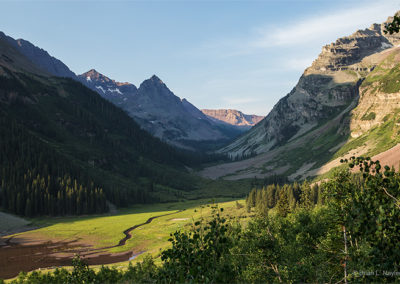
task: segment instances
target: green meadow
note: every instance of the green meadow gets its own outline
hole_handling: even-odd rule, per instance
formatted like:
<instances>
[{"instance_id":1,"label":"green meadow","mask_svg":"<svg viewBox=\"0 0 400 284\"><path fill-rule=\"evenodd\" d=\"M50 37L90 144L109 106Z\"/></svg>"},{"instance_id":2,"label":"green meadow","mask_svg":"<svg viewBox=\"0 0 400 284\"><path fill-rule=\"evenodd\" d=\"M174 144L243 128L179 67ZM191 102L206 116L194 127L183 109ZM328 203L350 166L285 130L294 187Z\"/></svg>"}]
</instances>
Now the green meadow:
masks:
<instances>
[{"instance_id":1,"label":"green meadow","mask_svg":"<svg viewBox=\"0 0 400 284\"><path fill-rule=\"evenodd\" d=\"M135 225L142 224L152 217L169 214L152 220L152 222L137 228L131 232L132 237L127 241L125 245L109 249L108 252L115 253L128 251L132 251L137 254L146 252L152 254L156 258L161 250L166 248L170 245L168 241L170 234L178 230L186 230L190 228L195 221L211 216L212 210L212 205L218 205L219 208L224 208L224 215L243 221L248 215L245 209L245 200L234 200L226 198L212 200L208 199L146 205L137 205L120 210L116 215L100 216L72 217L55 217L44 219L32 219L32 225L40 227L39 229L13 235L22 238L29 238L54 241L61 240L78 240L83 243L91 244L95 248L99 248L117 245L120 240L124 238L123 231Z\"/></svg>"}]
</instances>

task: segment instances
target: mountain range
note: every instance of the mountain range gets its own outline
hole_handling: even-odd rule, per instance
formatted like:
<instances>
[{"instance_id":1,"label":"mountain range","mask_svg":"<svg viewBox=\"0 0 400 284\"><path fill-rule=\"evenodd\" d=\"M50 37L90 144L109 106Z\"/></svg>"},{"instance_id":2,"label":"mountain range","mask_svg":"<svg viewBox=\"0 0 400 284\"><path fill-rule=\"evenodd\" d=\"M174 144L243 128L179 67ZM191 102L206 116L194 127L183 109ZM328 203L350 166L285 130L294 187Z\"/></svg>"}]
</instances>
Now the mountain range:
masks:
<instances>
[{"instance_id":1,"label":"mountain range","mask_svg":"<svg viewBox=\"0 0 400 284\"><path fill-rule=\"evenodd\" d=\"M241 124L223 123L206 115L185 99L181 99L173 94L162 80L155 75L144 81L139 87L127 82L122 83L109 78L93 69L80 75L76 75L61 61L51 56L44 50L23 39L14 39L0 32L0 38L7 42L28 59L42 72L59 77L71 78L82 83L116 105L125 110L140 126L153 135L175 146L194 150L198 149L208 150L225 144L248 129Z\"/></svg>"},{"instance_id":2,"label":"mountain range","mask_svg":"<svg viewBox=\"0 0 400 284\"><path fill-rule=\"evenodd\" d=\"M184 148L193 149L199 149L197 142L212 146L224 144L243 132L245 129L229 124L223 124L211 119L185 99L181 99L172 92L161 79L154 75L140 84L139 88L130 83L121 83L111 79L93 69L78 76L80 82L97 92L103 97L125 110L137 122L150 133L155 136L174 145Z\"/></svg>"},{"instance_id":3,"label":"mountain range","mask_svg":"<svg viewBox=\"0 0 400 284\"><path fill-rule=\"evenodd\" d=\"M398 72L400 36L384 34L384 24L375 24L364 30L360 30L349 36L343 37L323 47L319 56L304 72L291 92L281 99L265 118L253 115L247 115L235 110L200 110L185 99L180 99L155 75L141 83L139 87L127 82L119 82L109 78L93 69L81 75L76 75L63 63L50 55L45 51L24 40L15 40L1 33L1 63L5 71L30 73L47 78L54 76L78 81L122 109L150 134L176 146L188 149L199 149L208 150L219 146L217 153L229 156L234 162L214 166L203 170L201 175L212 178L225 177L231 179L262 177L273 175L282 175L294 180L321 175L327 175L333 167L338 166L340 158L352 155L374 155L382 153L395 146L398 142L399 123L398 90L396 82L400 80ZM27 96L22 99L27 102L36 99ZM14 97L9 94L3 100L9 101Z\"/></svg>"},{"instance_id":4,"label":"mountain range","mask_svg":"<svg viewBox=\"0 0 400 284\"><path fill-rule=\"evenodd\" d=\"M339 158L354 155L368 155L372 156L385 151L399 143L399 106L400 101L399 88L400 75L399 71L400 38L398 34L390 35L384 33L385 23L375 24L364 30L359 30L349 36L337 39L336 42L324 46L318 58L304 72L291 92L281 99L264 119L249 131L228 145L220 149L219 153L226 153L234 160L248 159L205 169L203 175L214 178L225 176L230 179L279 175L289 176L292 180L321 175L327 175L332 168L340 165Z\"/></svg>"}]
</instances>

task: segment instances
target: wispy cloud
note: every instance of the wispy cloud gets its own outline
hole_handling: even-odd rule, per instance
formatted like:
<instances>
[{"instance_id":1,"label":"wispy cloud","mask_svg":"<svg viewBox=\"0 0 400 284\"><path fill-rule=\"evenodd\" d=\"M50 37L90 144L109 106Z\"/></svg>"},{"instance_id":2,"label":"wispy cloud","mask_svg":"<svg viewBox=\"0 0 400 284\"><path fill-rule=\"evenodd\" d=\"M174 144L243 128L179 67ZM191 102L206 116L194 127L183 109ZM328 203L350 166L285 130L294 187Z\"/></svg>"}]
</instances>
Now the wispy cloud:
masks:
<instances>
[{"instance_id":1,"label":"wispy cloud","mask_svg":"<svg viewBox=\"0 0 400 284\"><path fill-rule=\"evenodd\" d=\"M299 14L290 21L285 20L281 23L275 23L260 25L249 29L245 32L229 37L222 37L217 40L210 40L199 45L190 52L192 56L207 60L213 63L217 62L223 67L225 63L234 67L227 77L224 69L215 64L215 72L212 80L208 80L201 85L202 95L215 102L215 107L235 108L261 114L270 109L277 101L294 87L299 77L305 68L309 67L319 54L323 45L333 42L340 37L347 36L359 29L365 29L373 23L381 23L400 9L400 0L366 0L364 1L343 1L339 8L314 15Z\"/></svg>"},{"instance_id":2,"label":"wispy cloud","mask_svg":"<svg viewBox=\"0 0 400 284\"><path fill-rule=\"evenodd\" d=\"M349 35L359 29L365 29L375 22L380 23L400 9L400 2L396 0L375 0L373 1L365 1L357 4L351 7L347 6L337 10L331 11L312 17L299 17L290 22L286 22L280 25L267 25L256 27L248 31L247 35L239 37L228 38L224 38L217 40L211 40L196 48L193 53L199 55L208 55L212 54L223 58L247 55L277 47L286 48L303 48L310 46L332 43L336 38Z\"/></svg>"},{"instance_id":3,"label":"wispy cloud","mask_svg":"<svg viewBox=\"0 0 400 284\"><path fill-rule=\"evenodd\" d=\"M323 39L332 41L339 36L344 36L353 31L370 26L372 22L382 22L400 8L400 3L397 1L368 1L364 5L330 12L310 18L302 19L297 19L290 23L277 27L262 27L258 29L259 37L250 42L250 46L257 48L262 48L274 46L288 46L309 44L314 41Z\"/></svg>"}]
</instances>

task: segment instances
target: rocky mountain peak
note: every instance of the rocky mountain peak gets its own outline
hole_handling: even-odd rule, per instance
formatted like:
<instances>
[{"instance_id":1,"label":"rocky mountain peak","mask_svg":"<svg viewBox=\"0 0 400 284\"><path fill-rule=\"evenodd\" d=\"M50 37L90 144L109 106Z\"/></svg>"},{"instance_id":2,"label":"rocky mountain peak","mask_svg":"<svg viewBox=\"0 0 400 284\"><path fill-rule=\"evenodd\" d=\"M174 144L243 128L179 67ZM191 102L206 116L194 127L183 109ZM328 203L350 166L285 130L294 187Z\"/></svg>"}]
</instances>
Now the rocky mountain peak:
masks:
<instances>
[{"instance_id":1,"label":"rocky mountain peak","mask_svg":"<svg viewBox=\"0 0 400 284\"><path fill-rule=\"evenodd\" d=\"M97 70L93 69L92 69L78 76L85 78L88 81L98 81L106 83L112 82L115 83L115 81L98 72Z\"/></svg>"},{"instance_id":2,"label":"rocky mountain peak","mask_svg":"<svg viewBox=\"0 0 400 284\"><path fill-rule=\"evenodd\" d=\"M115 104L120 105L133 96L137 94L137 88L133 84L127 83L121 83L111 79L94 69L92 69L78 76L79 80L85 85L98 93Z\"/></svg>"},{"instance_id":3,"label":"rocky mountain peak","mask_svg":"<svg viewBox=\"0 0 400 284\"><path fill-rule=\"evenodd\" d=\"M91 69L85 73L82 74L93 75L97 75L97 74L101 75L98 71L94 69Z\"/></svg>"},{"instance_id":4,"label":"rocky mountain peak","mask_svg":"<svg viewBox=\"0 0 400 284\"><path fill-rule=\"evenodd\" d=\"M171 95L175 97L175 96L169 89L161 79L155 75L153 75L153 76L146 80L142 82L139 88L140 89L144 89L148 91L151 91L152 94L156 94Z\"/></svg>"},{"instance_id":5,"label":"rocky mountain peak","mask_svg":"<svg viewBox=\"0 0 400 284\"><path fill-rule=\"evenodd\" d=\"M157 76L155 74L151 76L150 80L155 81L153 82L158 82L163 83L161 79Z\"/></svg>"}]
</instances>

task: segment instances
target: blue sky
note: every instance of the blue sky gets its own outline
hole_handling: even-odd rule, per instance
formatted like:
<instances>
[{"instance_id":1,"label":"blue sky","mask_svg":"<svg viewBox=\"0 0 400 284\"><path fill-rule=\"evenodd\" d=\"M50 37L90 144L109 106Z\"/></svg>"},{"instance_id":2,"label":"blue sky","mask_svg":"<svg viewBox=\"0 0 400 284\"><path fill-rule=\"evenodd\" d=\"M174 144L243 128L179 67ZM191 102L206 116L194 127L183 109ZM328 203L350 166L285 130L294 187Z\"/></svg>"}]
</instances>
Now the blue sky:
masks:
<instances>
[{"instance_id":1,"label":"blue sky","mask_svg":"<svg viewBox=\"0 0 400 284\"><path fill-rule=\"evenodd\" d=\"M234 108L248 113L266 115L277 101L293 88L304 70L320 53L322 46L354 32L368 27L375 22L382 22L400 8L400 1L380 0L368 1L344 0L328 1L322 0L260 1L128 1L84 1L72 0L68 1L0 0L0 30L15 38L23 38L46 50L69 66L77 75L93 68L116 81L128 81L138 86L144 80L156 73L177 96L187 99L199 108Z\"/></svg>"}]
</instances>

